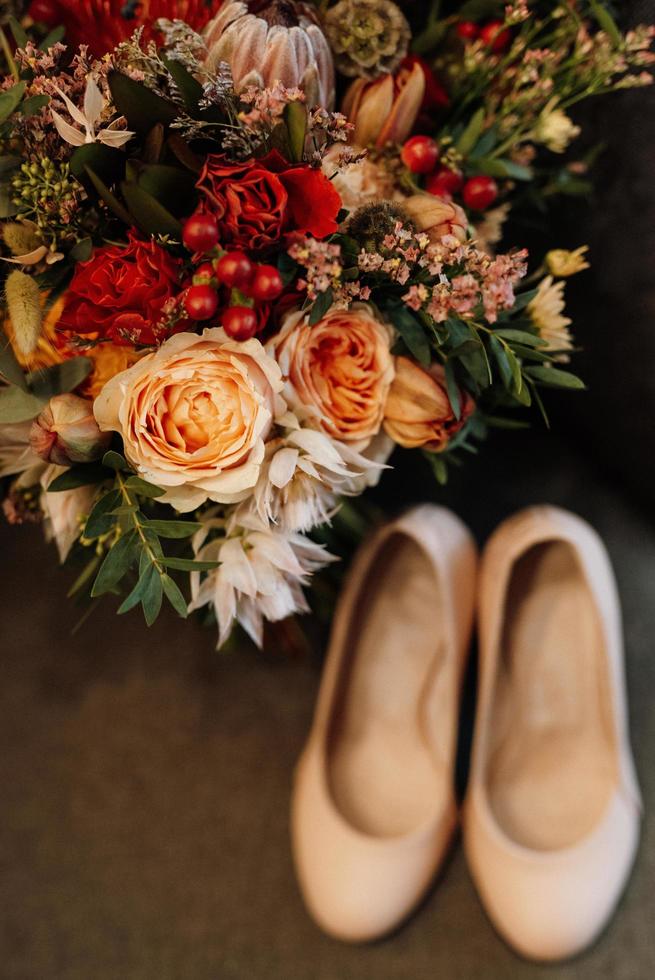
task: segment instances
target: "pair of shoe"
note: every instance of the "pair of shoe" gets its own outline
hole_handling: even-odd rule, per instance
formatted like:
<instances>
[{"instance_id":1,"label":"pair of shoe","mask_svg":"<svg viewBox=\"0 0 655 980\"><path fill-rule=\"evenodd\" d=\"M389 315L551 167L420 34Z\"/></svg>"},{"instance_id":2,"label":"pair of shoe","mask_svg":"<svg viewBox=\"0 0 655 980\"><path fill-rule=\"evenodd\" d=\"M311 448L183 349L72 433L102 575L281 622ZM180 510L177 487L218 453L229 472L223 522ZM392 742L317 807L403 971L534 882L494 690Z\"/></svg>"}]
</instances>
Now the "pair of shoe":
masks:
<instances>
[{"instance_id":1,"label":"pair of shoe","mask_svg":"<svg viewBox=\"0 0 655 980\"><path fill-rule=\"evenodd\" d=\"M481 899L496 930L522 955L539 961L569 958L589 945L606 925L622 893L638 844L641 802L629 744L620 609L610 561L596 533L577 516L546 505L519 513L496 530L479 564L471 534L451 512L423 505L387 526L360 552L338 608L311 734L298 767L292 802L293 851L299 882L310 912L325 932L347 941L369 941L392 931L416 907L435 877L452 840L459 818L454 781L460 693L476 605L478 609L479 685L471 773L462 815L464 848Z\"/></svg>"}]
</instances>

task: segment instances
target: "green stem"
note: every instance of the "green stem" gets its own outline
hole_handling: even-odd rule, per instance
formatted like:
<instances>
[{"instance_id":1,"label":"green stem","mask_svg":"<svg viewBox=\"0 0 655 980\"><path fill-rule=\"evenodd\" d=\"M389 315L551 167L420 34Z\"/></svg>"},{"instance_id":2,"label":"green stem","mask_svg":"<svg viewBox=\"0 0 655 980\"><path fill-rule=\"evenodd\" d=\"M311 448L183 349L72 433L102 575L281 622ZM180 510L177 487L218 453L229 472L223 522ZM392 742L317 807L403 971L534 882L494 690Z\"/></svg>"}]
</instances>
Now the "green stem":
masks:
<instances>
[{"instance_id":1,"label":"green stem","mask_svg":"<svg viewBox=\"0 0 655 980\"><path fill-rule=\"evenodd\" d=\"M137 516L137 511L130 514L131 520L138 535L141 540L144 551L148 554L150 561L155 567L160 576L165 574L165 570L156 556L146 538L143 526ZM127 506L132 507L135 503L130 494L120 472L117 472L116 476L118 481L121 494Z\"/></svg>"},{"instance_id":2,"label":"green stem","mask_svg":"<svg viewBox=\"0 0 655 980\"><path fill-rule=\"evenodd\" d=\"M20 74L4 30L0 26L0 45L8 65L9 71L16 82L20 81Z\"/></svg>"}]
</instances>

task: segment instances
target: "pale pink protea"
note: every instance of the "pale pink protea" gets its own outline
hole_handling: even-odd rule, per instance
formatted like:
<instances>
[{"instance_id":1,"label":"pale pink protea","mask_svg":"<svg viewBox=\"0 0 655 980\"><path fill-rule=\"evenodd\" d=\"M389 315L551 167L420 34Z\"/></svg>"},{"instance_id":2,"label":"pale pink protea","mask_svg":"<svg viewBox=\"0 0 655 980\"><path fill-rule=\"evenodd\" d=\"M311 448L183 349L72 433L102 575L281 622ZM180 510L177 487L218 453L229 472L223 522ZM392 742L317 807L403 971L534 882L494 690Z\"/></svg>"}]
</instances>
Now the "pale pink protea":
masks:
<instances>
[{"instance_id":1,"label":"pale pink protea","mask_svg":"<svg viewBox=\"0 0 655 980\"><path fill-rule=\"evenodd\" d=\"M314 10L310 5L294 0L228 0L204 32L208 49L207 68L214 69L222 62L229 64L238 92L252 85L262 88L268 88L280 83L287 89L299 88L304 90L309 108L319 105L330 109L334 102L335 79L332 55Z\"/></svg>"}]
</instances>

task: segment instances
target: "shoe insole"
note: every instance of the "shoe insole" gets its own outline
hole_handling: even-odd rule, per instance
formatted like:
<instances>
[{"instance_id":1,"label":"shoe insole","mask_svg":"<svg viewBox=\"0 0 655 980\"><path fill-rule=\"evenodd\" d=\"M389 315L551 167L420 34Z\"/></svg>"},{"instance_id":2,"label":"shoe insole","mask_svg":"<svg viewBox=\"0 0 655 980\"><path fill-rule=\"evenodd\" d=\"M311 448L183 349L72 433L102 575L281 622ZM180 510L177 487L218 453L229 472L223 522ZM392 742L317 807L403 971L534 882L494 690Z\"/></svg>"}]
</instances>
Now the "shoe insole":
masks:
<instances>
[{"instance_id":1,"label":"shoe insole","mask_svg":"<svg viewBox=\"0 0 655 980\"><path fill-rule=\"evenodd\" d=\"M377 836L398 836L417 828L434 814L439 802L439 765L433 745L438 743L447 760L450 749L446 743L457 705L444 703L438 692L449 687L440 628L440 600L436 578L428 558L417 544L401 534L392 536L378 555L357 601L349 636L350 651L340 679L333 724L328 739L328 773L332 795L343 816L360 831ZM455 698L450 686L450 702Z\"/></svg>"},{"instance_id":2,"label":"shoe insole","mask_svg":"<svg viewBox=\"0 0 655 980\"><path fill-rule=\"evenodd\" d=\"M617 782L617 762L613 746L610 701L603 640L594 603L572 548L564 542L549 542L533 548L515 564L508 588L499 672L491 726L491 747L487 773L490 802L497 820L510 838L531 849L550 851L573 845L589 833L597 823Z\"/></svg>"}]
</instances>

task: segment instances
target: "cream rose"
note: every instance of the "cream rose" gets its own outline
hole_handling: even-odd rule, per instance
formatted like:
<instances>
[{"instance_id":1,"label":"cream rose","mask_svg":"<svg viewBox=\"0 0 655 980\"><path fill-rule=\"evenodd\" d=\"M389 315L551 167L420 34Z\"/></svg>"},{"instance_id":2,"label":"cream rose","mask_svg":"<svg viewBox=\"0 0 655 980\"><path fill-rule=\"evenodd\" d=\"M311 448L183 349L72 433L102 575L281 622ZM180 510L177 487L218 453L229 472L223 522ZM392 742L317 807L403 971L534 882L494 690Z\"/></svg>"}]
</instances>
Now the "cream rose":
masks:
<instances>
[{"instance_id":1,"label":"cream rose","mask_svg":"<svg viewBox=\"0 0 655 980\"><path fill-rule=\"evenodd\" d=\"M278 366L256 338L242 343L230 340L221 328L206 329L201 337L187 332L172 337L157 350L108 382L94 403L94 412L100 428L121 433L126 457L142 477L168 491L163 499L182 511L193 510L208 499L227 504L245 499L254 488L265 453L264 443L275 417L286 408L278 393L284 387Z\"/></svg>"},{"instance_id":2,"label":"cream rose","mask_svg":"<svg viewBox=\"0 0 655 980\"><path fill-rule=\"evenodd\" d=\"M288 314L283 321L280 333L269 341L267 349L281 367L286 383L284 393L287 403L300 417L313 418L316 426L334 438L349 444L358 451L364 450L380 430L388 391L394 376L393 358L390 353L392 329L375 319L369 307L359 303L347 311L335 310L311 327L306 314L299 312Z\"/></svg>"}]
</instances>

